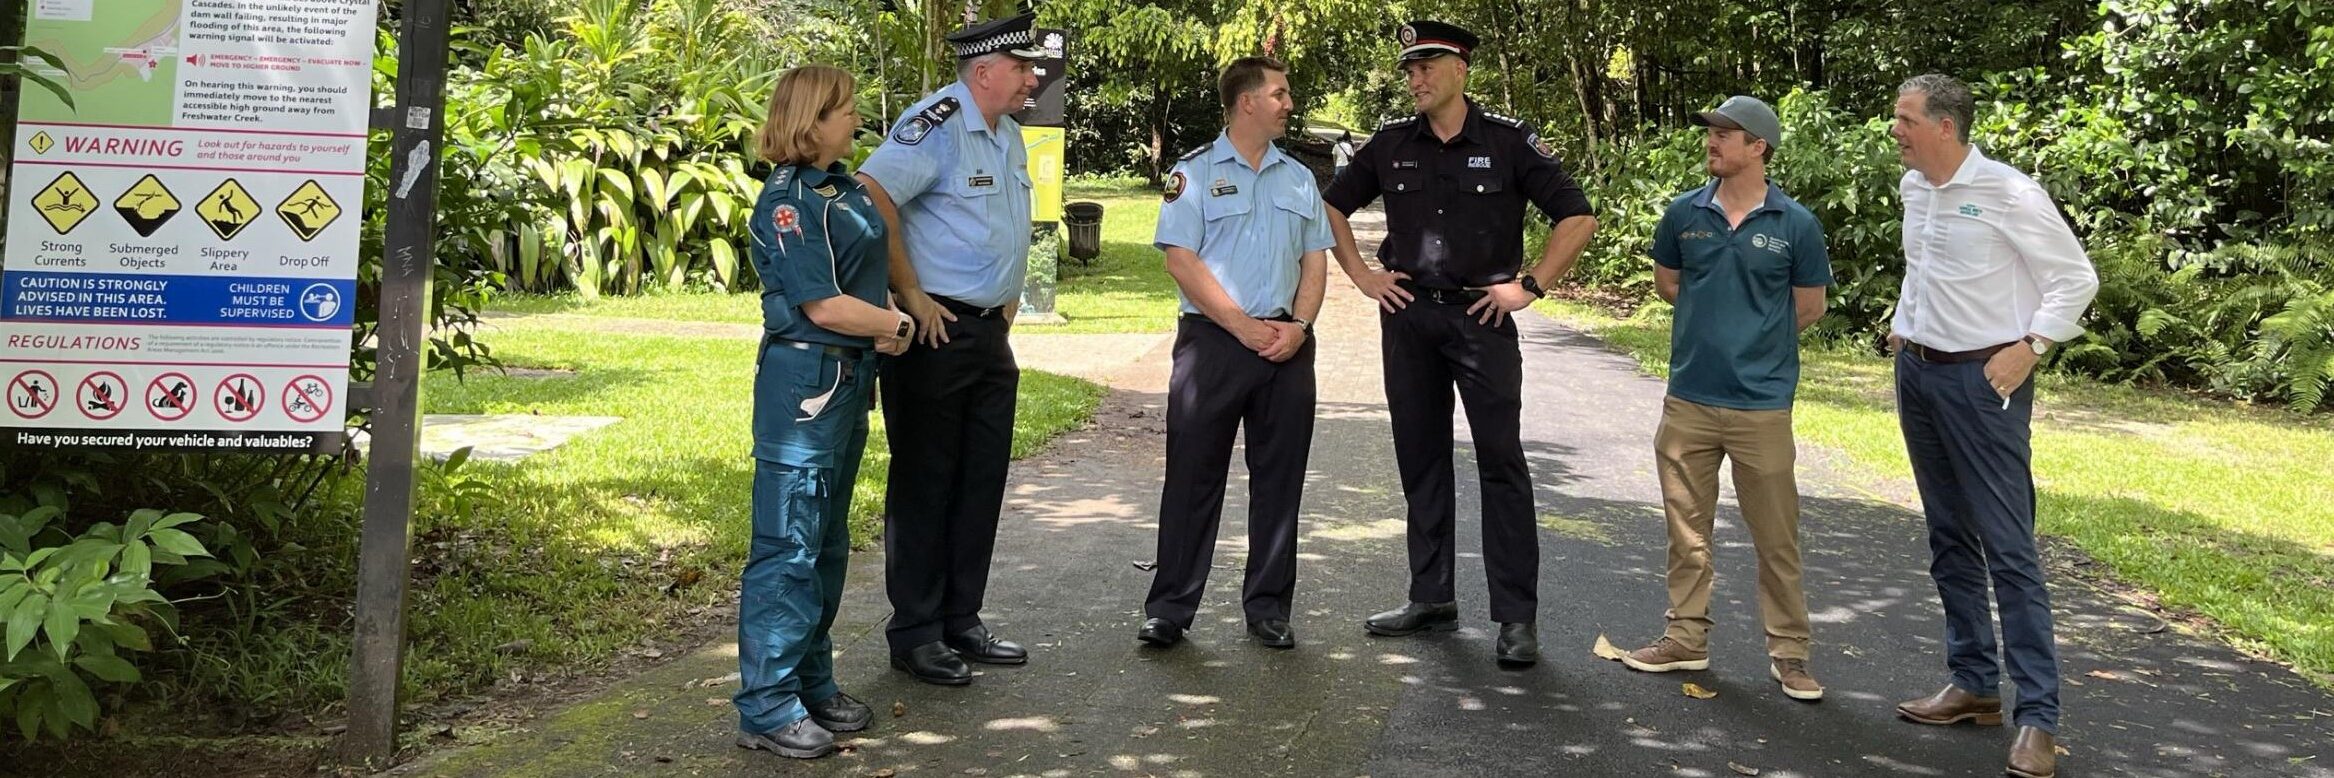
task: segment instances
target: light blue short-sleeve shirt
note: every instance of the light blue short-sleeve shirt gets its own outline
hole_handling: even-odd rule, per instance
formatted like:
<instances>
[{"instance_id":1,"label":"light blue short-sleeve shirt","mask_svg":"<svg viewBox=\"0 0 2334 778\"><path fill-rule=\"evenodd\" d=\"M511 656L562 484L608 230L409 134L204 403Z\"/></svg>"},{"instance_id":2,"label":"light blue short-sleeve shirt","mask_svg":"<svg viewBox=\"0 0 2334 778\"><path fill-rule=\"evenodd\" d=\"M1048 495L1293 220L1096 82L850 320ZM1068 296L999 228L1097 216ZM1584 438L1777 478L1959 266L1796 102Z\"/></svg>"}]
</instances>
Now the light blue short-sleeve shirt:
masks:
<instances>
[{"instance_id":1,"label":"light blue short-sleeve shirt","mask_svg":"<svg viewBox=\"0 0 2334 778\"><path fill-rule=\"evenodd\" d=\"M1211 144L1183 157L1170 175L1154 239L1158 248L1179 247L1195 252L1225 292L1249 316L1264 317L1293 314L1300 280L1300 263L1305 252L1328 250L1334 243L1312 171L1283 153L1277 145L1269 147L1259 168L1251 168L1226 136L1221 135ZM1182 310L1189 314L1202 312L1184 295Z\"/></svg>"},{"instance_id":2,"label":"light blue short-sleeve shirt","mask_svg":"<svg viewBox=\"0 0 2334 778\"><path fill-rule=\"evenodd\" d=\"M859 171L879 183L898 207L905 250L925 292L982 307L1002 306L1020 297L1025 277L1031 225L1032 189L1020 127L1011 117L1001 117L993 129L985 123L967 87L960 81L938 91L906 110L880 147L863 164Z\"/></svg>"}]
</instances>

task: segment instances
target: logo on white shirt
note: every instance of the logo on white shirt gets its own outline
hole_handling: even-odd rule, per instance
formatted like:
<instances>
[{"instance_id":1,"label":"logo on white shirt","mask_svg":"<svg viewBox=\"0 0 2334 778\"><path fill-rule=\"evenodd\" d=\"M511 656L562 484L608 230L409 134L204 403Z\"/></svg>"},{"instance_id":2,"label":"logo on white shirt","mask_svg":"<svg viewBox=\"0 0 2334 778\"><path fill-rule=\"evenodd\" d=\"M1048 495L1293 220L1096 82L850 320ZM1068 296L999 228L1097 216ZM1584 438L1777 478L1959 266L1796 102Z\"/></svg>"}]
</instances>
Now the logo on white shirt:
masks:
<instances>
[{"instance_id":1,"label":"logo on white shirt","mask_svg":"<svg viewBox=\"0 0 2334 778\"><path fill-rule=\"evenodd\" d=\"M1958 207L1958 211L1961 215L1972 217L1979 217L1982 213L1980 207L1974 204L1965 203Z\"/></svg>"}]
</instances>

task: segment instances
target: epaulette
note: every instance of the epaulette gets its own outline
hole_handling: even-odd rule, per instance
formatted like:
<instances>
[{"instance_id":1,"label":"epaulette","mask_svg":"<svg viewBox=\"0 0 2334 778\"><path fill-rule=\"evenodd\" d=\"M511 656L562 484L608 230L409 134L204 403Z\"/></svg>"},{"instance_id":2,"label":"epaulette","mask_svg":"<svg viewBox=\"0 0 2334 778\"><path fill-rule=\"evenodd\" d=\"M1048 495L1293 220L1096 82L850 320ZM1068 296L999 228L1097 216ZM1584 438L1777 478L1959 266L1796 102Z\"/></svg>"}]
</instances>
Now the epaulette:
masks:
<instances>
[{"instance_id":1,"label":"epaulette","mask_svg":"<svg viewBox=\"0 0 2334 778\"><path fill-rule=\"evenodd\" d=\"M1521 130L1527 130L1526 124L1522 120L1501 114L1485 111L1482 115L1492 122Z\"/></svg>"},{"instance_id":2,"label":"epaulette","mask_svg":"<svg viewBox=\"0 0 2334 778\"><path fill-rule=\"evenodd\" d=\"M892 134L892 140L908 145L915 145L925 138L931 131L938 128L960 111L961 104L955 97L946 97L930 105L903 124Z\"/></svg>"},{"instance_id":3,"label":"epaulette","mask_svg":"<svg viewBox=\"0 0 2334 778\"><path fill-rule=\"evenodd\" d=\"M1412 115L1384 121L1380 126L1379 131L1406 126L1417 121L1418 115Z\"/></svg>"},{"instance_id":4,"label":"epaulette","mask_svg":"<svg viewBox=\"0 0 2334 778\"><path fill-rule=\"evenodd\" d=\"M1178 161L1189 162L1203 155L1213 148L1213 141L1200 146L1180 157Z\"/></svg>"}]
</instances>

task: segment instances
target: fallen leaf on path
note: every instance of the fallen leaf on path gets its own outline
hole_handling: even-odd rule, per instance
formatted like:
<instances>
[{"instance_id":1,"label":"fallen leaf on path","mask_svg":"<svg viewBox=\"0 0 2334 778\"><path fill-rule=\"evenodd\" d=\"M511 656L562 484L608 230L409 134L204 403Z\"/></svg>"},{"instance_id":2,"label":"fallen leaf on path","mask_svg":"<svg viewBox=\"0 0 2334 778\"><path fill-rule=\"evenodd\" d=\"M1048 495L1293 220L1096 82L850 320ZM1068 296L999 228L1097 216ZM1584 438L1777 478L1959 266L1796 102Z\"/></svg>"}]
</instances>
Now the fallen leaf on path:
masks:
<instances>
[{"instance_id":1,"label":"fallen leaf on path","mask_svg":"<svg viewBox=\"0 0 2334 778\"><path fill-rule=\"evenodd\" d=\"M720 706L730 704L730 700L723 698L707 698L705 704L709 706Z\"/></svg>"},{"instance_id":2,"label":"fallen leaf on path","mask_svg":"<svg viewBox=\"0 0 2334 778\"><path fill-rule=\"evenodd\" d=\"M1682 686L1682 694L1698 699L1711 699L1717 697L1718 693L1700 686L1692 682L1684 682Z\"/></svg>"},{"instance_id":3,"label":"fallen leaf on path","mask_svg":"<svg viewBox=\"0 0 2334 778\"><path fill-rule=\"evenodd\" d=\"M1727 767L1734 772L1740 775L1747 776L1757 776L1761 774L1761 770L1757 768L1745 766L1729 760Z\"/></svg>"},{"instance_id":4,"label":"fallen leaf on path","mask_svg":"<svg viewBox=\"0 0 2334 778\"><path fill-rule=\"evenodd\" d=\"M2110 671L2100 670L2094 670L2087 673L2088 676L2107 680L2123 680L2122 677Z\"/></svg>"},{"instance_id":5,"label":"fallen leaf on path","mask_svg":"<svg viewBox=\"0 0 2334 778\"><path fill-rule=\"evenodd\" d=\"M2063 756L2071 756L2071 751L2062 745L2054 745L2054 749L2057 754Z\"/></svg>"},{"instance_id":6,"label":"fallen leaf on path","mask_svg":"<svg viewBox=\"0 0 2334 778\"><path fill-rule=\"evenodd\" d=\"M1131 561L1133 567L1139 570L1148 572L1154 570L1157 566L1157 562L1137 561Z\"/></svg>"},{"instance_id":7,"label":"fallen leaf on path","mask_svg":"<svg viewBox=\"0 0 2334 778\"><path fill-rule=\"evenodd\" d=\"M905 716L907 712L907 708L903 702L896 700L891 709L891 713L895 718Z\"/></svg>"},{"instance_id":8,"label":"fallen leaf on path","mask_svg":"<svg viewBox=\"0 0 2334 778\"><path fill-rule=\"evenodd\" d=\"M869 775L873 778L894 778L896 771L890 768L878 769Z\"/></svg>"},{"instance_id":9,"label":"fallen leaf on path","mask_svg":"<svg viewBox=\"0 0 2334 778\"><path fill-rule=\"evenodd\" d=\"M1606 635L1599 633L1591 654L1604 659L1618 661L1626 656L1626 652L1611 643Z\"/></svg>"},{"instance_id":10,"label":"fallen leaf on path","mask_svg":"<svg viewBox=\"0 0 2334 778\"><path fill-rule=\"evenodd\" d=\"M632 711L632 716L637 720L644 720L650 717L650 711L644 709Z\"/></svg>"}]
</instances>

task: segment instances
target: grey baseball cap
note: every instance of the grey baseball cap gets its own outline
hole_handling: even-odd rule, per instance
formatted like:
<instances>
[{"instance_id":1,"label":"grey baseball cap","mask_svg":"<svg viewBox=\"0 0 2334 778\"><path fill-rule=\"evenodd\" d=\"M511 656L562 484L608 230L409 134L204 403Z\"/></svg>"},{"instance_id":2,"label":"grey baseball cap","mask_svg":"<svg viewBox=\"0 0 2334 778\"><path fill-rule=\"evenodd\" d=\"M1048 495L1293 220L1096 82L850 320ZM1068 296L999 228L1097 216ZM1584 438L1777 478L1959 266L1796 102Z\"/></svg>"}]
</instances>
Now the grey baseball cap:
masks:
<instances>
[{"instance_id":1,"label":"grey baseball cap","mask_svg":"<svg viewBox=\"0 0 2334 778\"><path fill-rule=\"evenodd\" d=\"M1768 104L1754 97L1737 95L1729 98L1714 110L1695 113L1690 118L1691 123L1698 126L1710 126L1742 130L1774 147L1779 145L1782 133L1778 116Z\"/></svg>"}]
</instances>

